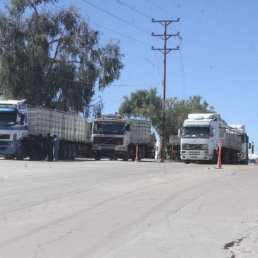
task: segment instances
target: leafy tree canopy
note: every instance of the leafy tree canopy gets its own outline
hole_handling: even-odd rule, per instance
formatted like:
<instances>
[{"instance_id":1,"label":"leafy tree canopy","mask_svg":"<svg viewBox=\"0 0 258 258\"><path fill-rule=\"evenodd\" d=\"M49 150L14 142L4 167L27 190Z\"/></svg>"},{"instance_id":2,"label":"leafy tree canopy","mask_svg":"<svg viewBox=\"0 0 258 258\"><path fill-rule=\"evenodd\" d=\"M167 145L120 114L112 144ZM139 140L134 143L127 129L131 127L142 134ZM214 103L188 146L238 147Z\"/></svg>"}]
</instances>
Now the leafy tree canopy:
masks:
<instances>
[{"instance_id":1,"label":"leafy tree canopy","mask_svg":"<svg viewBox=\"0 0 258 258\"><path fill-rule=\"evenodd\" d=\"M82 18L78 11L72 7L66 10L62 9L56 12L52 12L43 7L52 5L59 0L11 0L5 11L0 13L0 89L6 96L19 99L24 98L31 104L38 105L65 110L72 110L76 112L82 112L90 102L94 94L94 89L97 82L100 89L103 89L115 80L119 78L120 72L123 67L121 60L123 56L120 52L120 47L116 44L110 43L104 46L99 46L100 37L98 31L91 30L88 25Z\"/></svg>"},{"instance_id":2,"label":"leafy tree canopy","mask_svg":"<svg viewBox=\"0 0 258 258\"><path fill-rule=\"evenodd\" d=\"M152 126L156 129L157 133L161 136L163 110L162 105L162 99L159 95L158 97L156 88L152 88L149 90L137 90L136 92L132 93L130 98L125 96L123 102L120 106L119 111L122 114L129 116L139 116L147 118L151 120ZM166 103L165 112L166 121L165 126L165 136L168 140L169 135L177 135L178 128L182 128L184 120L187 119L188 113L215 113L214 108L208 105L207 101L202 101L202 96L191 96L186 100L178 100L176 97L167 99Z\"/></svg>"}]
</instances>

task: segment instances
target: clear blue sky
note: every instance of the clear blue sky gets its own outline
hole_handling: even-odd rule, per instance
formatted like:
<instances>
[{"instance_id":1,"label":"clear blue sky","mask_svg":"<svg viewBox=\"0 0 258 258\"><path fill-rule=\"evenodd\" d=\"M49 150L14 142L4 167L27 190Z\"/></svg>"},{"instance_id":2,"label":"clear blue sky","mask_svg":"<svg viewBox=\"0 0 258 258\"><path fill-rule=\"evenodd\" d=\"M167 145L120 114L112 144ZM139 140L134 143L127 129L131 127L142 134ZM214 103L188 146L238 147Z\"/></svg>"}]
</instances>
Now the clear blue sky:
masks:
<instances>
[{"instance_id":1,"label":"clear blue sky","mask_svg":"<svg viewBox=\"0 0 258 258\"><path fill-rule=\"evenodd\" d=\"M129 96L131 92L140 89L148 89L156 86L160 95L162 94L163 64L163 55L157 51L151 51L151 46L162 47L163 41L158 38L151 37L151 32L163 33L163 26L151 22L150 18L161 19L174 19L180 16L181 22L169 25L168 33L180 32L182 36L181 42L178 38L171 38L168 42L169 47L181 46L181 50L169 53L167 57L167 97L175 96L180 99L187 98L192 95L200 95L230 124L245 124L247 132L250 137L250 141L254 141L258 146L258 126L257 119L258 103L257 99L258 93L258 40L257 36L258 26L258 1L248 0L173 0L119 0L143 14L141 15L119 3L118 0L86 0L138 27L138 29L123 22L103 12L81 0L72 1L68 0L60 0L58 6L66 7L72 5L80 9L81 14L89 23L92 28L99 30L102 34L102 42L106 43L110 41L119 42L124 57L123 62L125 66L120 78L102 92L97 92L97 95L101 95L105 103L104 113L113 113L117 111L125 95ZM126 37L131 37L137 40L132 40ZM130 85L128 86L115 86L117 85Z\"/></svg>"}]
</instances>

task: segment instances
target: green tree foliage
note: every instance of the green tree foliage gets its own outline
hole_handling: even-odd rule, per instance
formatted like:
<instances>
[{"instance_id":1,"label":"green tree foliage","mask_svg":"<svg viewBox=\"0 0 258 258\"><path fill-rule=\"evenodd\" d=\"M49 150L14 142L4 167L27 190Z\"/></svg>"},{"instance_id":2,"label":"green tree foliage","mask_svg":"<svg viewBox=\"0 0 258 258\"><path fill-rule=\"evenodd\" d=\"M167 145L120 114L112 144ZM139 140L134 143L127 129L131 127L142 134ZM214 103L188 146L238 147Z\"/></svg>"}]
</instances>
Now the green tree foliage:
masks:
<instances>
[{"instance_id":1,"label":"green tree foliage","mask_svg":"<svg viewBox=\"0 0 258 258\"><path fill-rule=\"evenodd\" d=\"M124 97L124 102L120 105L119 112L124 115L131 116L139 116L144 117L151 120L153 126L156 130L159 135L161 135L163 110L162 107L162 98L159 96L157 96L157 90L153 88L149 90L137 90L136 92L132 93L130 98ZM177 135L178 128L182 128L183 122L187 117L189 113L215 113L214 108L208 105L207 101L202 101L202 96L191 96L186 100L178 100L176 97L167 99L166 103L165 114L166 121L165 128L165 135L167 139L171 135Z\"/></svg>"},{"instance_id":2,"label":"green tree foliage","mask_svg":"<svg viewBox=\"0 0 258 258\"><path fill-rule=\"evenodd\" d=\"M56 12L52 12L46 9L59 0L11 0L5 11L0 13L0 91L9 96L20 99L25 98L30 104L43 106L65 110L72 110L78 112L82 112L91 101L96 83L98 83L99 89L103 89L115 80L119 78L120 72L123 67L121 60L123 56L118 45L110 43L104 46L99 45L100 36L98 32L89 28L87 23L82 19L78 11L72 8L66 10L62 9Z\"/></svg>"}]
</instances>

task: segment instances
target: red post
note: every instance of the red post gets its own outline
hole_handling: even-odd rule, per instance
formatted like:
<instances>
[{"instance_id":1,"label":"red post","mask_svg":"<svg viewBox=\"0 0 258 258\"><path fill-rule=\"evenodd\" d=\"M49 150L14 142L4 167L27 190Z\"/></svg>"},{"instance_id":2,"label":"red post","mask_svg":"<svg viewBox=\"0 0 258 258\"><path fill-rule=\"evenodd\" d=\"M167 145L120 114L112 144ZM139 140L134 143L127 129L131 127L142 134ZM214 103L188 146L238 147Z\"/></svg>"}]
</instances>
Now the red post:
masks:
<instances>
[{"instance_id":1,"label":"red post","mask_svg":"<svg viewBox=\"0 0 258 258\"><path fill-rule=\"evenodd\" d=\"M136 146L136 155L135 162L139 162L138 155L138 143Z\"/></svg>"},{"instance_id":2,"label":"red post","mask_svg":"<svg viewBox=\"0 0 258 258\"><path fill-rule=\"evenodd\" d=\"M219 146L219 152L217 164L217 169L221 169L221 158L222 144L222 139L220 139Z\"/></svg>"}]
</instances>

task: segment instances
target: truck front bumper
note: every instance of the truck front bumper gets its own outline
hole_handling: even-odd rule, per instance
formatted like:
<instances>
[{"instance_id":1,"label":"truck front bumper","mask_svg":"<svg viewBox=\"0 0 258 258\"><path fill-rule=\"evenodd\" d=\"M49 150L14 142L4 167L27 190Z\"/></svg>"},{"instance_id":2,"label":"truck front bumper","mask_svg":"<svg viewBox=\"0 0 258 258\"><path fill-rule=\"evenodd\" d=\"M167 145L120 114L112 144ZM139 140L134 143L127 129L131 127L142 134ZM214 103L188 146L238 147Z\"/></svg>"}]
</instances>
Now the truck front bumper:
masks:
<instances>
[{"instance_id":1,"label":"truck front bumper","mask_svg":"<svg viewBox=\"0 0 258 258\"><path fill-rule=\"evenodd\" d=\"M200 151L192 150L182 150L180 154L181 159L184 160L211 160L213 158L211 154L209 154L207 150Z\"/></svg>"},{"instance_id":2,"label":"truck front bumper","mask_svg":"<svg viewBox=\"0 0 258 258\"><path fill-rule=\"evenodd\" d=\"M16 150L18 149L19 143L20 142L14 141L0 141L0 155L4 156L5 155L11 155L16 154Z\"/></svg>"},{"instance_id":3,"label":"truck front bumper","mask_svg":"<svg viewBox=\"0 0 258 258\"><path fill-rule=\"evenodd\" d=\"M127 146L115 145L109 145L103 146L97 145L93 145L92 148L92 153L95 154L100 154L102 158L103 157L111 157L116 156L120 157L124 156L127 151Z\"/></svg>"}]
</instances>

